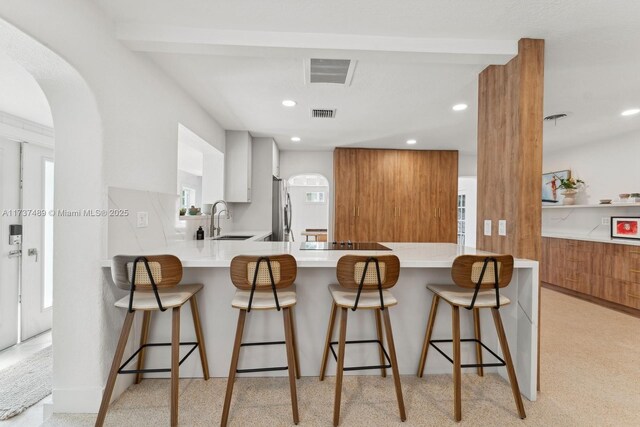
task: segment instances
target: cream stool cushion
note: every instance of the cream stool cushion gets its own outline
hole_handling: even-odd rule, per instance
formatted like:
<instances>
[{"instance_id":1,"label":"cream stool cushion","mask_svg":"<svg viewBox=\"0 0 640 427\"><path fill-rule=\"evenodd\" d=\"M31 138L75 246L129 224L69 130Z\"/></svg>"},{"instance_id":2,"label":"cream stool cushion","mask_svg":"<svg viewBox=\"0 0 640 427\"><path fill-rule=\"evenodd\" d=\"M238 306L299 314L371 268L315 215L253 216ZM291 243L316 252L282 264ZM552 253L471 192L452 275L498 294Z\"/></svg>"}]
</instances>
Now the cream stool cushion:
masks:
<instances>
[{"instance_id":1,"label":"cream stool cushion","mask_svg":"<svg viewBox=\"0 0 640 427\"><path fill-rule=\"evenodd\" d=\"M455 285L427 285L427 288L446 301L453 305L458 306L468 307L471 303L473 297L474 291L469 289L459 287ZM496 301L495 290L479 290L474 306L476 308L495 307ZM500 294L500 304L501 306L510 304L510 300L506 297Z\"/></svg>"},{"instance_id":2,"label":"cream stool cushion","mask_svg":"<svg viewBox=\"0 0 640 427\"><path fill-rule=\"evenodd\" d=\"M351 308L354 306L357 295L357 289L346 289L337 284L329 284L329 290L336 305L343 307ZM380 298L378 290L363 290L361 293L357 308L380 308ZM383 299L385 307L389 307L397 304L397 301L390 291L382 289Z\"/></svg>"},{"instance_id":3,"label":"cream stool cushion","mask_svg":"<svg viewBox=\"0 0 640 427\"><path fill-rule=\"evenodd\" d=\"M255 290L251 307L252 310L262 310L277 309L272 289L267 289ZM281 308L290 307L296 305L296 296L295 285L284 289L277 290L278 301ZM243 309L248 309L250 295L252 291L237 289L232 302L232 308Z\"/></svg>"},{"instance_id":4,"label":"cream stool cushion","mask_svg":"<svg viewBox=\"0 0 640 427\"><path fill-rule=\"evenodd\" d=\"M164 308L170 308L180 306L187 302L191 297L203 288L203 284L187 284L183 285L178 285L174 287L166 288L159 288L158 292L161 301ZM159 310L159 308L153 290L145 290L143 291L134 291L133 310ZM128 309L130 296L126 296L115 303L116 307L124 308Z\"/></svg>"}]
</instances>

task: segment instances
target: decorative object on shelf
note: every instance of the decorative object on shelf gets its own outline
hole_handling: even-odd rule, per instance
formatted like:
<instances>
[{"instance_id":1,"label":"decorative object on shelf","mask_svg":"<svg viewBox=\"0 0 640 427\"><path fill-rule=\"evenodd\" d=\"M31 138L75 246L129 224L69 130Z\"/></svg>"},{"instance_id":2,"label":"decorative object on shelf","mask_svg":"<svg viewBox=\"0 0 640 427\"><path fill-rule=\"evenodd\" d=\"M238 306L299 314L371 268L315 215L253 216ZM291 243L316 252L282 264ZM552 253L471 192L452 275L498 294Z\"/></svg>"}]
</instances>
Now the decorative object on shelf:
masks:
<instances>
[{"instance_id":1,"label":"decorative object on shelf","mask_svg":"<svg viewBox=\"0 0 640 427\"><path fill-rule=\"evenodd\" d=\"M619 194L619 196L620 200L624 200L629 198L630 196L630 194L628 193L623 193Z\"/></svg>"},{"instance_id":2,"label":"decorative object on shelf","mask_svg":"<svg viewBox=\"0 0 640 427\"><path fill-rule=\"evenodd\" d=\"M187 209L185 208L181 208L179 211L179 215L181 216L185 216L187 211Z\"/></svg>"},{"instance_id":3,"label":"decorative object on shelf","mask_svg":"<svg viewBox=\"0 0 640 427\"><path fill-rule=\"evenodd\" d=\"M612 199L600 199L599 202L601 204L610 204L612 203Z\"/></svg>"},{"instance_id":4,"label":"decorative object on shelf","mask_svg":"<svg viewBox=\"0 0 640 427\"><path fill-rule=\"evenodd\" d=\"M640 240L640 217L611 217L611 238L624 239Z\"/></svg>"},{"instance_id":5,"label":"decorative object on shelf","mask_svg":"<svg viewBox=\"0 0 640 427\"><path fill-rule=\"evenodd\" d=\"M575 205L575 197L579 190L583 188L585 184L583 180L570 177L566 178L560 177L556 175L555 177L559 180L558 188L562 190L561 194L564 196L563 201L563 205Z\"/></svg>"},{"instance_id":6,"label":"decorative object on shelf","mask_svg":"<svg viewBox=\"0 0 640 427\"><path fill-rule=\"evenodd\" d=\"M636 193L638 192L634 193L631 193L630 196L632 198L640 198L640 193Z\"/></svg>"},{"instance_id":7,"label":"decorative object on shelf","mask_svg":"<svg viewBox=\"0 0 640 427\"><path fill-rule=\"evenodd\" d=\"M542 202L548 202L557 203L560 199L558 190L560 182L560 178L565 179L569 179L571 176L571 170L565 170L542 174Z\"/></svg>"},{"instance_id":8,"label":"decorative object on shelf","mask_svg":"<svg viewBox=\"0 0 640 427\"><path fill-rule=\"evenodd\" d=\"M194 216L196 215L200 215L201 211L200 208L196 208L196 207L192 205L188 210L189 214Z\"/></svg>"}]
</instances>

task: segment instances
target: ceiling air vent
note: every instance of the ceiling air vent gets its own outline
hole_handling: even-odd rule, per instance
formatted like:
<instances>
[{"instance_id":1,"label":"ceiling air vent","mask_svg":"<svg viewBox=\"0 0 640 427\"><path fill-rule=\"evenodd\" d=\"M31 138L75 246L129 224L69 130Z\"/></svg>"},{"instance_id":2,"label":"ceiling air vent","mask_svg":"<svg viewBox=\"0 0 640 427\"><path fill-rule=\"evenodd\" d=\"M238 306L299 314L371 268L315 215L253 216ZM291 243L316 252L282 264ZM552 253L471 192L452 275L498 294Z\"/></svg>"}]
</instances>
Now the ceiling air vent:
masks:
<instances>
[{"instance_id":1,"label":"ceiling air vent","mask_svg":"<svg viewBox=\"0 0 640 427\"><path fill-rule=\"evenodd\" d=\"M345 59L336 59L310 58L306 65L306 83L329 83L343 85L350 85L355 67L356 61Z\"/></svg>"},{"instance_id":2,"label":"ceiling air vent","mask_svg":"<svg viewBox=\"0 0 640 427\"><path fill-rule=\"evenodd\" d=\"M336 113L336 109L312 109L311 112L311 117L314 118L334 118Z\"/></svg>"}]
</instances>

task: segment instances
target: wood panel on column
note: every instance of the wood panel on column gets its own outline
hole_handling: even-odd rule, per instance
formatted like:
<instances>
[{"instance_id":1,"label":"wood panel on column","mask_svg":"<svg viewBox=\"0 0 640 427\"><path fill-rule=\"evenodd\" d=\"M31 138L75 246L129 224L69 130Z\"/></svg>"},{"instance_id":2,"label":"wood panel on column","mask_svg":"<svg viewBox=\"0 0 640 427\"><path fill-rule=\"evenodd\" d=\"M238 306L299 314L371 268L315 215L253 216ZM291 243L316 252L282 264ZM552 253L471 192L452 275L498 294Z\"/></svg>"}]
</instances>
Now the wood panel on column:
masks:
<instances>
[{"instance_id":1,"label":"wood panel on column","mask_svg":"<svg viewBox=\"0 0 640 427\"><path fill-rule=\"evenodd\" d=\"M350 239L354 232L355 228L356 210L357 208L356 203L357 181L355 171L357 163L357 149L344 149L334 150L334 204L335 217L334 232L334 239L341 240Z\"/></svg>"},{"instance_id":2,"label":"wood panel on column","mask_svg":"<svg viewBox=\"0 0 640 427\"><path fill-rule=\"evenodd\" d=\"M544 63L544 40L520 39L518 46L518 55L505 65L494 65L483 70L479 77L478 120L478 176L477 247L482 250L512 254L516 257L540 260L541 252L541 189ZM507 236L498 236L498 221L502 219L507 221ZM492 236L484 236L484 220L492 220Z\"/></svg>"}]
</instances>

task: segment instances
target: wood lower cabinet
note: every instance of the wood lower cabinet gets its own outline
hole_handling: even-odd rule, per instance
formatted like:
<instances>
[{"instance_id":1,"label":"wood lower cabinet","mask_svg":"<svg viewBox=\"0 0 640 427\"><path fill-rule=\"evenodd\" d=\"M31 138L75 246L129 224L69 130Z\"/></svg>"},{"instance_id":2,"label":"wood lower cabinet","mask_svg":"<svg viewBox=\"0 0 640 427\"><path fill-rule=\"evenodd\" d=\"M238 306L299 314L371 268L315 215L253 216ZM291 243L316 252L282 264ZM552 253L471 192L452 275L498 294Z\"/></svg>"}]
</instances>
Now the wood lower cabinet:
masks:
<instances>
[{"instance_id":1,"label":"wood lower cabinet","mask_svg":"<svg viewBox=\"0 0 640 427\"><path fill-rule=\"evenodd\" d=\"M600 299L636 309L640 309L640 247L613 243L604 243L543 237L542 242L542 257L540 265L541 281Z\"/></svg>"},{"instance_id":2,"label":"wood lower cabinet","mask_svg":"<svg viewBox=\"0 0 640 427\"><path fill-rule=\"evenodd\" d=\"M457 207L458 151L350 149L337 148L334 153L335 209L335 229L334 240L416 242L457 242Z\"/></svg>"}]
</instances>

